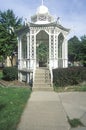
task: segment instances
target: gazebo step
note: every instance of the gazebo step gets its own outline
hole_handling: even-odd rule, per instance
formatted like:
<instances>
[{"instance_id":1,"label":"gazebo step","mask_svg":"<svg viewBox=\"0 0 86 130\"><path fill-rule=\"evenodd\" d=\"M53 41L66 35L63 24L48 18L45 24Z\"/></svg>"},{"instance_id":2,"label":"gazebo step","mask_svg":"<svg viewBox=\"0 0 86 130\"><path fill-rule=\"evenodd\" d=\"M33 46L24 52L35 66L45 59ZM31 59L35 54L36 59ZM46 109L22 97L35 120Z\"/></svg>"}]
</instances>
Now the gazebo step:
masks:
<instances>
[{"instance_id":1,"label":"gazebo step","mask_svg":"<svg viewBox=\"0 0 86 130\"><path fill-rule=\"evenodd\" d=\"M41 83L43 84L37 83L32 86L34 87L51 87L51 84L49 84Z\"/></svg>"},{"instance_id":2,"label":"gazebo step","mask_svg":"<svg viewBox=\"0 0 86 130\"><path fill-rule=\"evenodd\" d=\"M34 84L50 84L51 81L50 80L40 79L36 79L34 82Z\"/></svg>"},{"instance_id":3,"label":"gazebo step","mask_svg":"<svg viewBox=\"0 0 86 130\"><path fill-rule=\"evenodd\" d=\"M32 90L35 91L53 91L53 87L33 87Z\"/></svg>"},{"instance_id":4,"label":"gazebo step","mask_svg":"<svg viewBox=\"0 0 86 130\"><path fill-rule=\"evenodd\" d=\"M49 70L48 68L40 68L38 69L37 69L35 73L35 77L32 90L39 90L43 91L41 90L45 91L43 90L48 91L48 90L51 91L49 90L53 91L53 87L51 85L51 81L50 77Z\"/></svg>"}]
</instances>

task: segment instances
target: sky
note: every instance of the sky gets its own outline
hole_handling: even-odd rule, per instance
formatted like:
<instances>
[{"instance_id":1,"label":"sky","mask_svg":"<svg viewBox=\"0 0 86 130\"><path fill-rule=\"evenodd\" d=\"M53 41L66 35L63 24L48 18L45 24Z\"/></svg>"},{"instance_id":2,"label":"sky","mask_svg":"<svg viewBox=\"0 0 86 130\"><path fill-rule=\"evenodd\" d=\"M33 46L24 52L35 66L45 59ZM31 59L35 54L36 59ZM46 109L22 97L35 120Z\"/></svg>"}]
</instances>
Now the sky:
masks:
<instances>
[{"instance_id":1,"label":"sky","mask_svg":"<svg viewBox=\"0 0 86 130\"><path fill-rule=\"evenodd\" d=\"M70 32L68 37L70 38L74 36L75 35L80 38L81 36L86 35L86 0L44 0L44 4L47 8L48 7L50 14L54 16L55 18L55 19L59 17L60 17L60 24L65 27L70 29ZM8 9L12 9L16 17L17 15L20 19L22 16L23 20L26 18L30 21L30 17L36 13L38 7L42 4L42 0L0 0L0 10L2 11L6 11Z\"/></svg>"}]
</instances>

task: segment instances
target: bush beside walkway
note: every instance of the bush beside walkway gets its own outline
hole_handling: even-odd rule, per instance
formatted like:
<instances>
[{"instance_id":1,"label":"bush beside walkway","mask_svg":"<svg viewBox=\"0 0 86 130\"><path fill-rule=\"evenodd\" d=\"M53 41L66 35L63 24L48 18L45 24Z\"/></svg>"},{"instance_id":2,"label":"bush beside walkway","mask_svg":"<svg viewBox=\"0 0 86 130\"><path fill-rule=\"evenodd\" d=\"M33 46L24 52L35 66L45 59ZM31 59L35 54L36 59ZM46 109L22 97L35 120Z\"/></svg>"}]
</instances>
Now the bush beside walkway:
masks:
<instances>
[{"instance_id":1,"label":"bush beside walkway","mask_svg":"<svg viewBox=\"0 0 86 130\"><path fill-rule=\"evenodd\" d=\"M63 87L67 86L76 85L85 81L86 81L86 67L72 67L68 68L64 68L54 69L53 72L53 82L56 87Z\"/></svg>"}]
</instances>

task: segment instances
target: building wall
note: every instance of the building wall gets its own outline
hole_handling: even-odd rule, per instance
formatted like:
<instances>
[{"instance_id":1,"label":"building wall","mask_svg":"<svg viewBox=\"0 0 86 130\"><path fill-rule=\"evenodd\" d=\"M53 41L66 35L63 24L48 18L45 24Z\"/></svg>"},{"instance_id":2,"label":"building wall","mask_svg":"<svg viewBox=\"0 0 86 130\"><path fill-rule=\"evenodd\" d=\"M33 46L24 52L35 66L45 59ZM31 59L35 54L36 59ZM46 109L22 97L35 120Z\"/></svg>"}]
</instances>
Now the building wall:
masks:
<instances>
[{"instance_id":1,"label":"building wall","mask_svg":"<svg viewBox=\"0 0 86 130\"><path fill-rule=\"evenodd\" d=\"M7 56L7 59L5 61L5 66L7 67L11 67L12 65L11 66L10 56ZM15 56L13 58L13 66L17 66L18 58L19 57Z\"/></svg>"}]
</instances>

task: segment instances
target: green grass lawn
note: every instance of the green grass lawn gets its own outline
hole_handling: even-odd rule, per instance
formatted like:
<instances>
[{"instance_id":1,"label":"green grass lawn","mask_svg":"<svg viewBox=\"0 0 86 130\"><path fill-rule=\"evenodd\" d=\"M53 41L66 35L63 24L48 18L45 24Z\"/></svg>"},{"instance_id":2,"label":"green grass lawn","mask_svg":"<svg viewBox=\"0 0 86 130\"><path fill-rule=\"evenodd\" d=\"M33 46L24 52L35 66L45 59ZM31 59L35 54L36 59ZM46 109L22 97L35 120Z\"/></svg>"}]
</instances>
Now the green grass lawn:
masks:
<instances>
[{"instance_id":1,"label":"green grass lawn","mask_svg":"<svg viewBox=\"0 0 86 130\"><path fill-rule=\"evenodd\" d=\"M81 92L79 91L86 92L86 84L84 85L78 85L74 86L62 87L54 87L54 90L57 92L70 92L77 91Z\"/></svg>"},{"instance_id":2,"label":"green grass lawn","mask_svg":"<svg viewBox=\"0 0 86 130\"><path fill-rule=\"evenodd\" d=\"M0 87L0 130L16 130L16 127L19 122L21 115L25 107L27 101L30 96L31 92L32 91L28 88L4 88Z\"/></svg>"}]
</instances>

